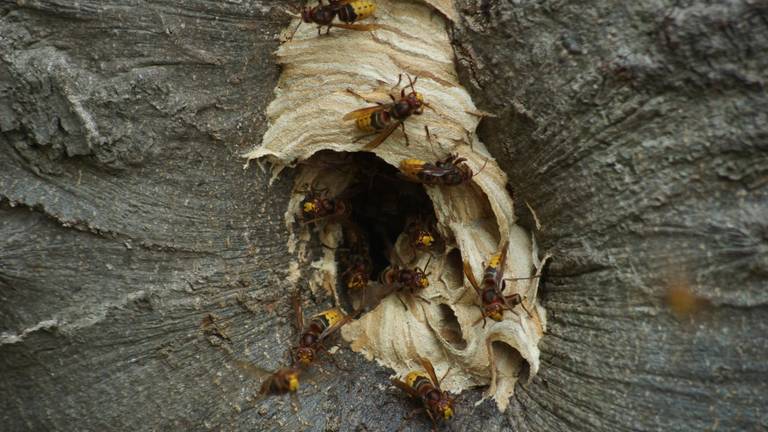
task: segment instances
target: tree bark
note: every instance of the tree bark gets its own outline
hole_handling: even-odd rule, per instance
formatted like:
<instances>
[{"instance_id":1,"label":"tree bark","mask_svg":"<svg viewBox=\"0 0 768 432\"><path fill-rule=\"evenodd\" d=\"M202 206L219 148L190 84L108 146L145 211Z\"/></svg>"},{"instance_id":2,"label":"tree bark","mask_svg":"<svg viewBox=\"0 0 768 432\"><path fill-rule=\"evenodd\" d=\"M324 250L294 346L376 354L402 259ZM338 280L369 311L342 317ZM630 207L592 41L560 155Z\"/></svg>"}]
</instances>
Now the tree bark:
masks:
<instances>
[{"instance_id":1,"label":"tree bark","mask_svg":"<svg viewBox=\"0 0 768 432\"><path fill-rule=\"evenodd\" d=\"M622 6L608 2L505 2L464 0L465 30L455 33L465 77L479 106L498 115L481 125L480 136L503 166L520 201L530 202L543 226L540 236L544 247L555 254L542 295L550 320L542 345L542 368L532 385L519 388L513 423L518 430L756 430L768 427L768 376L763 360L768 353L766 296L768 196L766 186L768 167L765 113L768 106L765 90L768 38L765 4L745 1L714 5L697 2L640 2ZM668 289L683 284L707 307L699 316L677 319L664 302Z\"/></svg>"},{"instance_id":2,"label":"tree bark","mask_svg":"<svg viewBox=\"0 0 768 432\"><path fill-rule=\"evenodd\" d=\"M255 165L243 171L241 154L258 142L265 129L264 109L272 96L279 72L272 58L279 32L288 22L284 2L157 2L145 4L81 1L72 7L60 2L27 0L0 7L0 369L0 415L7 430L394 430L414 406L388 385L389 372L343 348L335 357L352 372L340 372L327 361L302 385L298 414L285 399L252 400L259 384L232 367L233 358L247 359L269 369L280 366L293 339L284 220L292 174L286 170L274 184ZM511 409L502 416L489 401L474 407L480 391L462 394L454 430L760 430L768 427L768 372L762 360L768 356L766 293L768 221L765 70L768 65L768 21L763 3L743 1L709 5L666 1L628 5L461 0L462 22L452 31L464 80L479 107L498 115L481 123L480 136L508 173L524 220L527 201L541 221L541 246L555 254L540 292L550 323L542 343L542 368L531 384L519 386ZM671 313L664 295L676 284L689 287L702 311L682 318ZM405 430L429 430L429 423L418 417ZM320 310L329 299L312 298Z\"/></svg>"}]
</instances>

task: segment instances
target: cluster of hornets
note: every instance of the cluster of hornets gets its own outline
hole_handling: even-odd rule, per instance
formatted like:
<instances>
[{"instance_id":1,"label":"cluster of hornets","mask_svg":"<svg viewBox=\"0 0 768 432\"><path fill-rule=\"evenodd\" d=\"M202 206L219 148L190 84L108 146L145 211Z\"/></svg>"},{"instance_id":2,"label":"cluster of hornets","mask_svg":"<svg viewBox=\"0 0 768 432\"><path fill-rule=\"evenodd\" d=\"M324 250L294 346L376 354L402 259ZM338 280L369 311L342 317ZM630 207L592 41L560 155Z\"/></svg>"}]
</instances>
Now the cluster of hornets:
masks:
<instances>
[{"instance_id":1,"label":"cluster of hornets","mask_svg":"<svg viewBox=\"0 0 768 432\"><path fill-rule=\"evenodd\" d=\"M342 228L344 243L337 250L342 288L351 293L358 293L359 306L347 315L338 307L320 313L305 320L299 294L293 295L298 341L289 351L291 365L269 373L249 363L239 361L241 368L265 378L260 389L260 396L295 394L299 387L300 376L324 354L333 360L325 344L339 329L359 316L371 299L364 300L370 283L384 288L385 295L395 293L405 308L401 294L429 303L418 293L429 286L428 260L424 268L405 268L395 263L392 238L403 237L414 254L432 254L443 244L437 231L432 209L418 203L430 203L423 187L450 187L465 184L475 175L464 159L452 154L445 159L431 162L407 158L400 163L400 170L363 158L357 161L356 181L337 195L330 196L328 189L316 184L305 186L297 217L299 224L339 223ZM344 116L342 120L354 120L358 129L374 137L363 149L370 150L380 145L400 126L407 142L404 123L411 115L420 115L429 105L415 89L417 78L407 76L408 84L397 94L390 94L391 101L352 111ZM408 414L406 421L420 412L426 413L436 431L439 422L453 418L455 399L446 391L442 390L430 359L420 357L415 359L422 369L410 372L402 379L391 379L392 384L420 403L422 407ZM468 264L463 265L464 273L479 297L483 315L474 324L485 323L487 318L501 322L504 310L514 311L519 304L530 317L530 312L520 294L504 295L505 281L528 278L504 279L503 272L507 251L506 242L499 252L489 258L481 282L477 281ZM356 22L372 17L377 6L366 0L330 0L327 5L321 0L317 6L302 8L300 23L315 23L318 27L318 36L325 26L327 35L332 27L360 31L370 31L377 28L377 24L361 24ZM370 279L376 270L377 254L382 255L390 264L380 270L377 282ZM402 81L402 74L393 88L399 88ZM347 90L355 96L366 99L351 90ZM370 230L378 234L371 239ZM360 224L373 228L365 230ZM430 131L425 127L428 140ZM414 187L402 187L403 183Z\"/></svg>"}]
</instances>

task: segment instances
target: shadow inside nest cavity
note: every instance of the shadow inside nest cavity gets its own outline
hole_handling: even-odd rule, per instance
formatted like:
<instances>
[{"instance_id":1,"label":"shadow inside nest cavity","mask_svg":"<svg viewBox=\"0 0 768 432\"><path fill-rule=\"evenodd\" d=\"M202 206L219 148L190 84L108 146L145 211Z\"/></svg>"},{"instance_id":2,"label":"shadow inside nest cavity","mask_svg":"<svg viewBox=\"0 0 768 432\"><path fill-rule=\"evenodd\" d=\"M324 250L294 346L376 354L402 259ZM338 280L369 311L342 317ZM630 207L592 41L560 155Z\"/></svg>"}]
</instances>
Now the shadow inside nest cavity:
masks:
<instances>
[{"instance_id":1,"label":"shadow inside nest cavity","mask_svg":"<svg viewBox=\"0 0 768 432\"><path fill-rule=\"evenodd\" d=\"M457 317L452 308L448 304L441 303L438 310L440 318L439 325L441 336L453 346L460 350L464 350L467 346L467 342L462 335L462 330Z\"/></svg>"},{"instance_id":2,"label":"shadow inside nest cavity","mask_svg":"<svg viewBox=\"0 0 768 432\"><path fill-rule=\"evenodd\" d=\"M493 358L495 358L495 366L497 369L497 379L504 378L517 378L523 383L528 381L530 377L530 365L522 356L519 351L503 341L494 341L490 344L493 351Z\"/></svg>"},{"instance_id":3,"label":"shadow inside nest cavity","mask_svg":"<svg viewBox=\"0 0 768 432\"><path fill-rule=\"evenodd\" d=\"M353 153L321 151L302 164L333 174L346 176L340 191L334 191L333 198L345 204L346 212L332 221L340 226L342 241L334 248L336 261L339 265L336 289L343 307L349 310L370 310L393 291L392 287L379 282L385 272L395 266L402 268L412 268L414 263L409 261L416 256L396 252L398 241L403 242L402 236L408 237L408 229L416 224L432 226L436 223L432 202L422 185L404 180L398 175L398 170L373 154L363 152ZM366 279L365 289L354 288L352 279L357 271ZM323 189L323 176L318 174L316 188ZM404 297L409 294L400 292L404 304L416 305Z\"/></svg>"}]
</instances>

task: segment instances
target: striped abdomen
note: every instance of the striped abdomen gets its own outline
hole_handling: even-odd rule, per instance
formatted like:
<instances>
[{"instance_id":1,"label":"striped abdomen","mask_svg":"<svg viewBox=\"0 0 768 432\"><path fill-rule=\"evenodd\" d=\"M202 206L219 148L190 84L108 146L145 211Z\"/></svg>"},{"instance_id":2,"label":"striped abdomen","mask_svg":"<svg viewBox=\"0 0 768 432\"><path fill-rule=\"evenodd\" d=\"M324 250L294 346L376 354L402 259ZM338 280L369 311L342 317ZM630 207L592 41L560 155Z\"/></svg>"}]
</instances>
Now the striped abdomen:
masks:
<instances>
[{"instance_id":1,"label":"striped abdomen","mask_svg":"<svg viewBox=\"0 0 768 432\"><path fill-rule=\"evenodd\" d=\"M347 23L354 23L355 21L367 19L373 15L376 8L375 4L369 1L361 0L355 0L349 3L348 3L339 9L338 16L341 21Z\"/></svg>"},{"instance_id":2,"label":"striped abdomen","mask_svg":"<svg viewBox=\"0 0 768 432\"><path fill-rule=\"evenodd\" d=\"M491 257L489 263L484 272L483 282L486 284L496 284L496 280L499 272L500 263L502 254L498 253Z\"/></svg>"},{"instance_id":3,"label":"striped abdomen","mask_svg":"<svg viewBox=\"0 0 768 432\"><path fill-rule=\"evenodd\" d=\"M437 390L429 377L424 373L415 371L408 374L405 379L405 383L416 391L420 396L425 397L430 391L437 391Z\"/></svg>"},{"instance_id":4,"label":"striped abdomen","mask_svg":"<svg viewBox=\"0 0 768 432\"><path fill-rule=\"evenodd\" d=\"M446 167L439 164L437 165L416 159L407 159L400 162L400 169L403 174L415 181L428 185L439 185L452 186L462 184L465 180L462 172L454 166L450 164Z\"/></svg>"},{"instance_id":5,"label":"striped abdomen","mask_svg":"<svg viewBox=\"0 0 768 432\"><path fill-rule=\"evenodd\" d=\"M409 373L405 378L405 384L414 390L421 399L429 413L431 418L439 417L445 420L449 420L453 416L454 412L452 407L453 401L448 394L439 389L433 381L423 372L414 371ZM432 369L431 363L428 363L429 369Z\"/></svg>"},{"instance_id":6,"label":"striped abdomen","mask_svg":"<svg viewBox=\"0 0 768 432\"><path fill-rule=\"evenodd\" d=\"M338 309L332 309L323 312L312 318L307 327L300 340L300 346L312 346L319 341L319 337L325 330L333 325L343 318L343 316Z\"/></svg>"},{"instance_id":7,"label":"striped abdomen","mask_svg":"<svg viewBox=\"0 0 768 432\"><path fill-rule=\"evenodd\" d=\"M424 161L417 159L406 159L400 162L400 169L403 174L415 180L420 179L419 174L423 171L424 167L427 163Z\"/></svg>"},{"instance_id":8,"label":"striped abdomen","mask_svg":"<svg viewBox=\"0 0 768 432\"><path fill-rule=\"evenodd\" d=\"M388 125L391 120L390 112L382 110L383 111L375 111L363 117L358 118L356 121L357 128L366 132L373 132L384 129Z\"/></svg>"},{"instance_id":9,"label":"striped abdomen","mask_svg":"<svg viewBox=\"0 0 768 432\"><path fill-rule=\"evenodd\" d=\"M260 394L265 395L279 395L284 393L297 391L299 386L299 374L296 370L288 368L283 368L276 371L263 382L260 390Z\"/></svg>"}]
</instances>

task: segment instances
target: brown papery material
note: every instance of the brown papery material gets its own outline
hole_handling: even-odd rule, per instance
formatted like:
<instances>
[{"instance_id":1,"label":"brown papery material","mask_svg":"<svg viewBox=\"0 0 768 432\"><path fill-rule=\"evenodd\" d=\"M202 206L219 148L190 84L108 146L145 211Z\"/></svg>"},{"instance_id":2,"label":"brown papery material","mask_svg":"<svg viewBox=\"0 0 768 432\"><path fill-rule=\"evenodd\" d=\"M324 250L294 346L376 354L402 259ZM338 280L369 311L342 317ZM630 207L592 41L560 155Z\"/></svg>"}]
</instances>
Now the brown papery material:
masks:
<instances>
[{"instance_id":1,"label":"brown papery material","mask_svg":"<svg viewBox=\"0 0 768 432\"><path fill-rule=\"evenodd\" d=\"M272 162L275 175L284 167L309 159L319 151L357 152L371 139L353 140L360 135L353 123L340 120L346 113L373 104L369 101L389 102L388 94L401 72L419 78L415 88L434 109L408 119L404 124L411 143L407 148L401 131L395 131L374 153L395 168L406 157L434 161L454 152L465 158L475 173L486 167L468 183L457 187L426 187L438 221L438 228L447 240L445 251L431 260L430 286L421 293L430 303L408 298L408 311L394 295L386 296L375 308L341 331L354 350L395 371L399 376L418 368L417 355L430 359L440 376L450 369L442 387L456 394L471 386L490 385L489 392L503 412L518 379L530 379L540 368L538 344L546 325L544 310L535 299L538 279L508 282L505 294L520 293L535 314L531 320L518 305L514 312L504 311L504 321L473 325L481 315L480 299L462 275L461 262L453 251L459 250L462 261L469 262L477 278L482 277L483 265L505 240L510 242L504 277L526 277L538 272L542 266L531 234L515 224L513 202L506 189L506 177L474 133L481 116L467 92L458 82L445 19L456 14L449 2L437 2L431 6L421 2L377 0L376 22L381 28L369 33L332 28L330 35L318 37L315 25L302 24L293 39L282 44L276 55L283 68L275 99L267 109L270 126L263 139L246 157ZM350 176L328 164L301 164L296 180L297 189L318 179L335 194L351 182ZM292 280L296 281L306 264L305 241L309 237L306 226L295 232L294 215L303 196L296 194L285 217L292 233L289 242L297 257L292 267ZM335 292L337 265L331 251L310 266L315 271L310 280L311 290L321 288ZM409 267L426 265L427 254L413 254L402 235L394 249L401 262ZM321 241L332 248L339 244L340 230L337 223L329 222L320 230ZM366 102L346 91L351 88L370 100ZM427 141L424 126L428 125L433 141Z\"/></svg>"}]
</instances>

